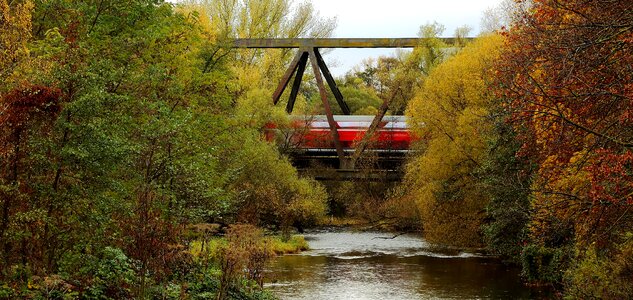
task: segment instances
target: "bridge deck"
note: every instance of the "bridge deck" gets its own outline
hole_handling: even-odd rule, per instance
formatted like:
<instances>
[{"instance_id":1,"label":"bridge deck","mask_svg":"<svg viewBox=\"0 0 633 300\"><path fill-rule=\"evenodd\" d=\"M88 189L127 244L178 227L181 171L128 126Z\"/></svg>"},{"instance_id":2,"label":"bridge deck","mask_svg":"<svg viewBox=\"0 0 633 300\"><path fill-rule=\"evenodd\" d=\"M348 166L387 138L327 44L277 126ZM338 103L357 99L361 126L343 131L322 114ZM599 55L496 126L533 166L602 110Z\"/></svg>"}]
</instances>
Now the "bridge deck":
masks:
<instances>
[{"instance_id":1,"label":"bridge deck","mask_svg":"<svg viewBox=\"0 0 633 300\"><path fill-rule=\"evenodd\" d=\"M380 182L389 182L400 181L404 176L404 172L400 170L391 170L369 169L360 170L358 169L339 169L320 172L318 170L310 169L298 169L300 174L310 174L314 179L322 181L339 181L358 180Z\"/></svg>"}]
</instances>

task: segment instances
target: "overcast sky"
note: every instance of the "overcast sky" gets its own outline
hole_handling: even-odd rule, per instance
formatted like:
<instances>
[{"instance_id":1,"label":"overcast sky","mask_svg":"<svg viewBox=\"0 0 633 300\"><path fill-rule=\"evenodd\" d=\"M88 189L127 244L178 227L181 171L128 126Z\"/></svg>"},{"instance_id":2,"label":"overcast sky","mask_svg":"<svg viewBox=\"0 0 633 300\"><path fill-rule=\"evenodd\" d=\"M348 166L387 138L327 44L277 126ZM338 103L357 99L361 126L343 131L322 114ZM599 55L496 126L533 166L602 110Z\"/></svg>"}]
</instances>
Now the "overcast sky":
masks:
<instances>
[{"instance_id":1,"label":"overcast sky","mask_svg":"<svg viewBox=\"0 0 633 300\"><path fill-rule=\"evenodd\" d=\"M435 21L445 26L446 30L442 36L448 37L452 36L456 28L467 24L473 29L470 35L474 36L479 33L479 26L483 12L488 8L497 6L502 0L312 0L313 4L322 17L337 17L337 26L334 37L346 38L385 37L391 38L402 37L417 37L420 26ZM328 53L325 58L332 73L336 76L342 75L366 58L392 54L394 49L337 49Z\"/></svg>"},{"instance_id":2,"label":"overcast sky","mask_svg":"<svg viewBox=\"0 0 633 300\"><path fill-rule=\"evenodd\" d=\"M334 37L345 38L378 38L417 37L420 26L429 23L436 21L446 27L443 37L452 37L456 28L465 25L472 27L471 36L476 36L479 32L480 21L484 11L488 8L496 7L503 0L311 0L316 9L322 17L337 17L337 26ZM338 49L324 52L324 57L332 73L336 76L343 75L366 58L392 54L395 49ZM167 0L174 3L179 2L178 0ZM304 0L293 0L297 3Z\"/></svg>"}]
</instances>

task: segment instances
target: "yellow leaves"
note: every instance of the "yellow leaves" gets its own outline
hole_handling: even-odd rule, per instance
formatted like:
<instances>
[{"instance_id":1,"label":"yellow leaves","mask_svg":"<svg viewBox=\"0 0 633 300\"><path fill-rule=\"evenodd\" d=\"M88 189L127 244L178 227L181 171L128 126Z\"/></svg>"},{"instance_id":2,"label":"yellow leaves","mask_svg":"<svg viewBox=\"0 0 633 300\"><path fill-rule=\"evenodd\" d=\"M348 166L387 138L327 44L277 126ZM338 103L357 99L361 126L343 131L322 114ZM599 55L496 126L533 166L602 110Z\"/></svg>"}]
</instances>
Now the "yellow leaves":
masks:
<instances>
[{"instance_id":1,"label":"yellow leaves","mask_svg":"<svg viewBox=\"0 0 633 300\"><path fill-rule=\"evenodd\" d=\"M27 0L21 3L7 2L7 0L0 0L0 78L2 78L3 84L7 84L11 81L15 81L13 70L20 64L28 60L29 52L27 45L31 37L31 14L34 6L32 2ZM4 88L0 87L0 94Z\"/></svg>"},{"instance_id":2,"label":"yellow leaves","mask_svg":"<svg viewBox=\"0 0 633 300\"><path fill-rule=\"evenodd\" d=\"M574 226L575 233L581 233L587 229L582 227L582 222L576 222L581 216L588 200L586 196L591 188L590 175L586 169L578 167L577 163L592 159L586 150L575 152L568 162L561 162L559 155L551 155L542 163L538 180L534 182L532 207L534 211L529 229L532 237L536 242L545 243L540 237L549 237L547 233L561 231L564 226ZM550 170L555 166L566 165L567 167L561 169L561 173L554 176L550 174L544 174L545 170Z\"/></svg>"},{"instance_id":3,"label":"yellow leaves","mask_svg":"<svg viewBox=\"0 0 633 300\"><path fill-rule=\"evenodd\" d=\"M543 149L547 149L549 147L557 147L549 144L556 145L562 134L568 131L564 125L568 125L565 120L575 121L571 119L574 117L572 110L561 103L555 105L557 107L547 107L547 105L541 96L535 97L537 103L540 103L530 117L536 144ZM586 140L591 142L591 139ZM588 137L592 137L589 134Z\"/></svg>"},{"instance_id":4,"label":"yellow leaves","mask_svg":"<svg viewBox=\"0 0 633 300\"><path fill-rule=\"evenodd\" d=\"M468 160L478 161L482 158L485 147L484 139L490 125L485 121L491 101L485 82L484 76L488 66L492 61L501 44L501 39L496 36L490 36L481 39L435 69L426 81L423 88L410 103L407 113L412 120L411 125L420 134L430 134L429 147L424 156L427 160L441 162L445 165L456 165L463 161ZM439 170L433 170L432 173L443 172Z\"/></svg>"},{"instance_id":5,"label":"yellow leaves","mask_svg":"<svg viewBox=\"0 0 633 300\"><path fill-rule=\"evenodd\" d=\"M0 22L0 42L2 46L0 54L0 61L5 62L9 61L19 56L29 54L26 45L31 36L31 12L34 6L31 1L9 5L8 0L0 0Z\"/></svg>"},{"instance_id":6,"label":"yellow leaves","mask_svg":"<svg viewBox=\"0 0 633 300\"><path fill-rule=\"evenodd\" d=\"M175 10L179 13L185 16L189 19L191 19L191 22L197 24L202 31L203 37L209 41L215 41L217 37L218 31L217 33L218 27L212 23L210 12L208 8L202 5L196 4L187 4L189 5L177 6Z\"/></svg>"},{"instance_id":7,"label":"yellow leaves","mask_svg":"<svg viewBox=\"0 0 633 300\"><path fill-rule=\"evenodd\" d=\"M273 122L279 124L283 124L287 122L287 117L282 106L274 106L271 100L269 91L264 89L254 89L244 93L246 94L238 99L237 110L237 115L242 124L255 128L260 128L268 122Z\"/></svg>"},{"instance_id":8,"label":"yellow leaves","mask_svg":"<svg viewBox=\"0 0 633 300\"><path fill-rule=\"evenodd\" d=\"M423 87L409 104L407 112L411 119L410 125L422 136L429 136L424 153L409 164L406 177L412 184L425 231L426 238L434 242L467 246L474 246L480 243L479 232L483 216L482 211L488 200L472 175L487 156L486 140L492 125L487 120L493 101L486 85L492 63L497 56L502 43L501 37L494 35L479 39L445 62L434 69L424 83Z\"/></svg>"},{"instance_id":9,"label":"yellow leaves","mask_svg":"<svg viewBox=\"0 0 633 300\"><path fill-rule=\"evenodd\" d=\"M563 13L562 14L562 20L561 25L564 25L571 24L579 22L582 18L581 17L577 12L568 11Z\"/></svg>"},{"instance_id":10,"label":"yellow leaves","mask_svg":"<svg viewBox=\"0 0 633 300\"><path fill-rule=\"evenodd\" d=\"M334 20L321 18L310 3L295 3L289 0L217 0L213 1L194 1L204 8L205 14L209 16L210 22L208 26L215 29L218 45L229 46L235 38L291 38L311 36L316 37L326 37L332 34L335 22ZM233 71L237 76L237 82L242 91L252 88L264 88L269 89L271 94L278 83L285 70L286 65L292 58L295 51L287 49L238 49L231 52Z\"/></svg>"},{"instance_id":11,"label":"yellow leaves","mask_svg":"<svg viewBox=\"0 0 633 300\"><path fill-rule=\"evenodd\" d=\"M293 200L285 208L292 219L306 223L316 223L318 219L324 216L327 209L327 204L322 200L327 199L327 194L324 187L315 181L306 179L302 179L297 182L295 187L296 189L293 193Z\"/></svg>"}]
</instances>

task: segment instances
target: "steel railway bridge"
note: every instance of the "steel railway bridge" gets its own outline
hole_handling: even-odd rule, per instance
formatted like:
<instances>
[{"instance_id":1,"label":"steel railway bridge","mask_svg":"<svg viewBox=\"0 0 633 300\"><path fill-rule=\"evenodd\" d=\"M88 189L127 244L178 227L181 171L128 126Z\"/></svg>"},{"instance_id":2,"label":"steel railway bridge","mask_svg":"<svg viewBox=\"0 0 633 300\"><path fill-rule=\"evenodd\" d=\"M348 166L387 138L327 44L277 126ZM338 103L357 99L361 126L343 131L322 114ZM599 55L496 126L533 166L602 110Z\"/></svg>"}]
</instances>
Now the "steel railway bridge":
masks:
<instances>
[{"instance_id":1,"label":"steel railway bridge","mask_svg":"<svg viewBox=\"0 0 633 300\"><path fill-rule=\"evenodd\" d=\"M318 49L325 48L412 48L417 46L424 40L419 38L359 38L345 39L341 38L303 39L236 39L233 48L297 48L297 52L272 96L273 103L277 104L292 78L294 78L286 108L287 113L292 113L306 67L309 60L316 80L325 115L300 117L295 119L290 129L286 129L284 133L273 124L269 124L267 135L268 139L283 138L281 142L292 145L291 157L300 171L309 172L314 164L326 165L336 169L336 178L343 179L356 178L362 171L362 176L376 179L399 180L402 175L402 163L412 140L416 139L409 130L404 116L385 116L390 104L388 100L384 101L376 116L350 116L350 110ZM324 81L324 77L344 115L333 115ZM369 152L374 160L370 168L359 166L362 155ZM465 39L453 38L442 38L447 45L462 43ZM333 179L329 174L313 174L318 179Z\"/></svg>"}]
</instances>

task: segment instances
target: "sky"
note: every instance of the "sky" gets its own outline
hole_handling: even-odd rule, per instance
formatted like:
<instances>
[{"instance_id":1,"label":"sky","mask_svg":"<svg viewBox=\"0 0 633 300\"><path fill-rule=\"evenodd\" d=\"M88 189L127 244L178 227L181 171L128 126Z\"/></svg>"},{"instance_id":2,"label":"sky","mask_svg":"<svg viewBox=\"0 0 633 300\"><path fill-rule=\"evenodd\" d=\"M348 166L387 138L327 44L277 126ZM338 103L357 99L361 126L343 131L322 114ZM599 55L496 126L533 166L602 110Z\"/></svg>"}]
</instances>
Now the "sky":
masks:
<instances>
[{"instance_id":1,"label":"sky","mask_svg":"<svg viewBox=\"0 0 633 300\"><path fill-rule=\"evenodd\" d=\"M476 36L480 31L480 23L483 13L486 9L498 6L503 0L311 0L321 17L327 18L336 17L337 25L333 37L344 38L384 38L417 37L420 26L436 21L446 27L443 37L452 37L456 28L467 24L472 29L471 36ZM366 59L371 57L376 58L380 56L392 55L397 50L391 49L336 49L329 51L322 51L328 67L334 76L341 76ZM167 0L176 4L179 0ZM297 3L305 0L293 0Z\"/></svg>"},{"instance_id":2,"label":"sky","mask_svg":"<svg viewBox=\"0 0 633 300\"><path fill-rule=\"evenodd\" d=\"M482 15L486 9L497 6L502 0L313 0L312 2L321 17L337 17L337 27L333 37L346 38L381 38L416 37L421 25L436 21L447 28L443 35L447 37L452 36L456 28L465 25L472 27L471 36L475 36L480 32L479 27ZM335 49L323 55L333 75L339 76L344 74L367 58L393 54L394 49Z\"/></svg>"}]
</instances>

